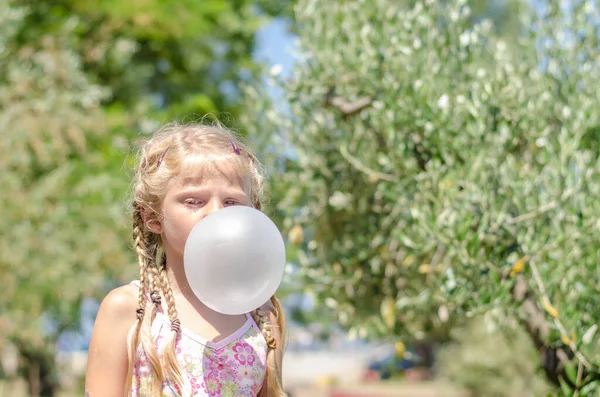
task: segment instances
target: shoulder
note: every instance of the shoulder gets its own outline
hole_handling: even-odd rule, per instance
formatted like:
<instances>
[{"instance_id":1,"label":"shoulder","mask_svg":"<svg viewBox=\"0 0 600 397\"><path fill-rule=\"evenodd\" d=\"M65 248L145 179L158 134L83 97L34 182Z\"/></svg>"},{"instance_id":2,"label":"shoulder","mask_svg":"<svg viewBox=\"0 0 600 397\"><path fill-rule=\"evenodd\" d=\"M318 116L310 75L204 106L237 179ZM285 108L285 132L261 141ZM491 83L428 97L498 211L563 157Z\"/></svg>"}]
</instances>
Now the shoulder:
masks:
<instances>
[{"instance_id":1,"label":"shoulder","mask_svg":"<svg viewBox=\"0 0 600 397\"><path fill-rule=\"evenodd\" d=\"M90 342L90 350L94 353L108 349L127 347L127 339L129 331L136 321L137 295L137 287L133 285L126 285L114 289L107 294L101 303L96 318Z\"/></svg>"},{"instance_id":2,"label":"shoulder","mask_svg":"<svg viewBox=\"0 0 600 397\"><path fill-rule=\"evenodd\" d=\"M122 395L128 369L127 341L129 332L136 320L136 315L138 288L134 285L125 285L110 291L101 302L92 333L88 353L88 359L86 375L86 389L93 395L113 396Z\"/></svg>"},{"instance_id":3,"label":"shoulder","mask_svg":"<svg viewBox=\"0 0 600 397\"><path fill-rule=\"evenodd\" d=\"M102 301L96 319L95 328L102 332L107 332L111 334L127 334L130 327L136 322L136 313L138 298L138 288L134 285L125 285L114 289L108 293Z\"/></svg>"},{"instance_id":4,"label":"shoulder","mask_svg":"<svg viewBox=\"0 0 600 397\"><path fill-rule=\"evenodd\" d=\"M108 316L113 318L132 317L135 319L135 310L137 309L138 299L138 287L132 284L128 284L114 289L108 293L101 303L99 312L105 312Z\"/></svg>"}]
</instances>

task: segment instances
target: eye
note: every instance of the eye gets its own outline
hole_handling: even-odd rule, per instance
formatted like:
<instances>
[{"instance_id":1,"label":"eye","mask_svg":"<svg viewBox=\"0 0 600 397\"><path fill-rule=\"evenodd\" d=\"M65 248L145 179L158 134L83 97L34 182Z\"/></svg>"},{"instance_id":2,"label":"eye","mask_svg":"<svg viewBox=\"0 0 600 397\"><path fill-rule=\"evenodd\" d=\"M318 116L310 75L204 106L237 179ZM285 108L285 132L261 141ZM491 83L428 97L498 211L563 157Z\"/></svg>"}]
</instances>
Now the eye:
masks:
<instances>
[{"instance_id":1,"label":"eye","mask_svg":"<svg viewBox=\"0 0 600 397\"><path fill-rule=\"evenodd\" d=\"M230 199L226 200L225 199L224 203L226 206L239 205L240 203L238 201Z\"/></svg>"},{"instance_id":2,"label":"eye","mask_svg":"<svg viewBox=\"0 0 600 397\"><path fill-rule=\"evenodd\" d=\"M186 198L184 202L186 205L193 206L197 206L202 204L202 201L197 199L189 198L187 200Z\"/></svg>"}]
</instances>

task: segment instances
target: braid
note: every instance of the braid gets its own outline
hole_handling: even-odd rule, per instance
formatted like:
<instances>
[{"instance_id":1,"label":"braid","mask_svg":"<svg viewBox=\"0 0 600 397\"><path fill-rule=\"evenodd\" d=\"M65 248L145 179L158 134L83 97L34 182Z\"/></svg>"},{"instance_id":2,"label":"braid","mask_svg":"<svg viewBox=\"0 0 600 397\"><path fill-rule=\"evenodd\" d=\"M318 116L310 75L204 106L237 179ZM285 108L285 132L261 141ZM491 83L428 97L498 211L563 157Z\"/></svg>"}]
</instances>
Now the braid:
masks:
<instances>
[{"instance_id":1,"label":"braid","mask_svg":"<svg viewBox=\"0 0 600 397\"><path fill-rule=\"evenodd\" d=\"M181 328L180 321L177 316L177 311L172 289L168 281L167 272L166 254L163 252L158 270L158 276L157 281L161 287L167 303L167 310L171 325L171 331L163 352L163 361L166 375L182 390L182 396L191 396L191 384L189 379L182 371L177 360L176 347Z\"/></svg>"},{"instance_id":2,"label":"braid","mask_svg":"<svg viewBox=\"0 0 600 397\"><path fill-rule=\"evenodd\" d=\"M154 266L156 252L158 245L158 236L153 233L147 233L144 228L144 221L142 215L142 209L138 202L133 202L133 224L132 237L134 242L134 246L138 257L138 263L140 275L140 285L138 291L138 303L136 311L136 315L137 319L129 335L128 346L128 353L129 363L126 387L126 391L130 389L133 376L133 370L138 350L138 347L141 342L143 349L147 344L143 336L141 338L142 325L145 319L149 317L153 317L153 313L146 313L146 296L148 283L147 280L149 272Z\"/></svg>"},{"instance_id":3,"label":"braid","mask_svg":"<svg viewBox=\"0 0 600 397\"><path fill-rule=\"evenodd\" d=\"M279 328L282 344L285 337L285 321L279 301L273 296L271 300L277 321L277 324L272 324L269 320L268 312L260 308L252 312L251 315L261 331L264 337L268 347L266 371L264 380L257 397L285 397L286 393L283 390L280 376L280 372L275 357L275 349L283 349L283 346L278 346L272 332L272 327L275 326Z\"/></svg>"},{"instance_id":4,"label":"braid","mask_svg":"<svg viewBox=\"0 0 600 397\"><path fill-rule=\"evenodd\" d=\"M148 385L151 391L149 395L154 396L159 396L164 378L164 372L159 353L152 334L152 324L157 312L161 307L160 295L157 291L156 285L157 273L155 256L151 256L147 261L146 268L148 284L148 288L150 292L152 303L145 314L143 322L140 331L141 345L151 369L150 384ZM156 248L148 250L156 253Z\"/></svg>"},{"instance_id":5,"label":"braid","mask_svg":"<svg viewBox=\"0 0 600 397\"><path fill-rule=\"evenodd\" d=\"M143 315L145 306L144 301L146 289L146 279L145 264L147 260L147 249L144 236L144 225L139 204L134 203L133 218L133 230L132 235L136 252L138 256L138 261L140 281L140 285L138 293L138 308L136 311L139 324L143 318Z\"/></svg>"},{"instance_id":6,"label":"braid","mask_svg":"<svg viewBox=\"0 0 600 397\"><path fill-rule=\"evenodd\" d=\"M146 268L148 283L148 289L149 287L151 301L157 309L161 307L161 298L156 284L158 275L156 263L156 259L159 243L159 236L154 233L148 233L146 237L146 250L147 254L146 261Z\"/></svg>"},{"instance_id":7,"label":"braid","mask_svg":"<svg viewBox=\"0 0 600 397\"><path fill-rule=\"evenodd\" d=\"M172 289L171 288L168 281L166 267L166 256L163 252L161 259L161 263L159 269L159 273L160 281L163 293L167 301L167 307L169 320L171 321L172 326L172 330L179 334L180 326L180 322L177 315L177 311Z\"/></svg>"},{"instance_id":8,"label":"braid","mask_svg":"<svg viewBox=\"0 0 600 397\"><path fill-rule=\"evenodd\" d=\"M151 262L149 261L147 268L148 285L150 293L150 297L151 301L154 305L155 309L161 309L161 298L160 291L158 283L160 283L158 271L156 264L155 256Z\"/></svg>"},{"instance_id":9,"label":"braid","mask_svg":"<svg viewBox=\"0 0 600 397\"><path fill-rule=\"evenodd\" d=\"M259 327L267 343L268 348L271 350L275 350L277 346L276 341L272 334L271 327L272 326L268 320L267 316L261 308L254 310L251 314L253 318Z\"/></svg>"},{"instance_id":10,"label":"braid","mask_svg":"<svg viewBox=\"0 0 600 397\"><path fill-rule=\"evenodd\" d=\"M147 271L154 267L156 255L158 247L158 236L154 233L146 233L144 229L144 223L141 212L141 208L138 203L134 203L133 220L133 231L132 235L136 252L138 256L138 263L140 271L140 287L138 297L138 308L143 310L145 306L145 296L147 289Z\"/></svg>"},{"instance_id":11,"label":"braid","mask_svg":"<svg viewBox=\"0 0 600 397\"><path fill-rule=\"evenodd\" d=\"M157 349L152 338L151 328L156 311L160 306L160 294L156 295L156 256L161 237L155 233L146 231L142 214L142 208L140 204L134 202L134 228L133 235L140 268L140 285L138 299L138 308L136 312L138 319L132 339L132 351L129 366L133 366L136 360L136 355L138 344L140 345L147 358L151 368L152 376L150 387L153 392L160 390L163 378L163 373ZM148 290L154 304L149 311L146 306ZM128 382L132 382L132 377L128 375Z\"/></svg>"}]
</instances>

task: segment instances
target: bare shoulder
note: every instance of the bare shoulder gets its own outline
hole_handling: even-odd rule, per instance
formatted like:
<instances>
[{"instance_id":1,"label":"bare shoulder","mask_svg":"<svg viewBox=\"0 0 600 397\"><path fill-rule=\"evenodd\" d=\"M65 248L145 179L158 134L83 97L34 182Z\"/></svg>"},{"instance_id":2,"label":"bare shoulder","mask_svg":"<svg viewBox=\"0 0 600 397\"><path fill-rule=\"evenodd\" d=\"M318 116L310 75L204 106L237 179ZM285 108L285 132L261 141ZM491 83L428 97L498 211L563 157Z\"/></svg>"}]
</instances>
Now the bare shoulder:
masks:
<instances>
[{"instance_id":1,"label":"bare shoulder","mask_svg":"<svg viewBox=\"0 0 600 397\"><path fill-rule=\"evenodd\" d=\"M128 367L127 341L129 332L136 320L136 314L138 290L135 285L125 285L110 291L102 301L95 322L88 351L88 362L86 376L86 389L91 395L114 396L122 396Z\"/></svg>"},{"instance_id":2,"label":"bare shoulder","mask_svg":"<svg viewBox=\"0 0 600 397\"><path fill-rule=\"evenodd\" d=\"M107 317L110 317L114 319L118 318L135 320L135 311L137 307L138 295L138 288L134 285L128 284L120 287L116 288L109 292L103 300L100 306L99 313L107 314Z\"/></svg>"},{"instance_id":3,"label":"bare shoulder","mask_svg":"<svg viewBox=\"0 0 600 397\"><path fill-rule=\"evenodd\" d=\"M138 290L136 286L132 285L124 285L109 292L101 302L97 316L92 337L93 342L94 336L103 338L110 337L119 340L124 340L129 330L136 320L137 298Z\"/></svg>"}]
</instances>

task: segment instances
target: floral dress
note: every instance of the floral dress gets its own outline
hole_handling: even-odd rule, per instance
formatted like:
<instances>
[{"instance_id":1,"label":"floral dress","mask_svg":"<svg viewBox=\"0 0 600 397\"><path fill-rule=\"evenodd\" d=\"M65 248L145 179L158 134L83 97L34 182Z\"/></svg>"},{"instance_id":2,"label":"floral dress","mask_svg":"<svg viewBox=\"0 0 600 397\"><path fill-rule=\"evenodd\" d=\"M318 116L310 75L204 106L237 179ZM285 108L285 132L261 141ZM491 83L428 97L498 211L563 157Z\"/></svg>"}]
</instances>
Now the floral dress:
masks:
<instances>
[{"instance_id":1,"label":"floral dress","mask_svg":"<svg viewBox=\"0 0 600 397\"><path fill-rule=\"evenodd\" d=\"M208 341L187 329L182 327L176 343L176 355L183 372L188 378L191 384L192 396L211 397L256 397L262 385L266 370L266 359L268 348L264 337L250 314L246 314L246 322L235 332L222 340L215 342ZM134 368L131 397L148 397L151 369L147 358L140 348ZM170 323L167 316L163 312L158 312L152 326L152 331L159 355L164 349L170 329ZM162 393L162 397L172 397L181 396L174 385L164 381Z\"/></svg>"}]
</instances>

